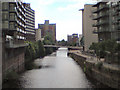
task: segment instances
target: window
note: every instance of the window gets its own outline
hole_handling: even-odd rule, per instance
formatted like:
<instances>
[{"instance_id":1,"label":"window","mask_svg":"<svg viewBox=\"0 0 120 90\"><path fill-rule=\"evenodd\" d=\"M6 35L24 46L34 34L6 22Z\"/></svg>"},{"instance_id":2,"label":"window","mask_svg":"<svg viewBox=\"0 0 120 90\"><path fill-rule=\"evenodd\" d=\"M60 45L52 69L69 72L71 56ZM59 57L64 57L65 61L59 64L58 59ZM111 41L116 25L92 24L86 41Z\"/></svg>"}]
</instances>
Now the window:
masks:
<instances>
[{"instance_id":1,"label":"window","mask_svg":"<svg viewBox=\"0 0 120 90\"><path fill-rule=\"evenodd\" d=\"M10 29L15 29L15 27L14 22L10 22Z\"/></svg>"},{"instance_id":2,"label":"window","mask_svg":"<svg viewBox=\"0 0 120 90\"><path fill-rule=\"evenodd\" d=\"M10 20L15 20L15 14L14 13L10 13Z\"/></svg>"},{"instance_id":3,"label":"window","mask_svg":"<svg viewBox=\"0 0 120 90\"><path fill-rule=\"evenodd\" d=\"M2 26L2 28L7 29L8 29L9 25L8 26L8 21L3 21Z\"/></svg>"},{"instance_id":4,"label":"window","mask_svg":"<svg viewBox=\"0 0 120 90\"><path fill-rule=\"evenodd\" d=\"M5 10L2 14L2 19L4 20L8 20L8 12L6 11Z\"/></svg>"},{"instance_id":5,"label":"window","mask_svg":"<svg viewBox=\"0 0 120 90\"><path fill-rule=\"evenodd\" d=\"M8 6L9 6L7 2L3 2L2 7L3 10L8 10Z\"/></svg>"},{"instance_id":6,"label":"window","mask_svg":"<svg viewBox=\"0 0 120 90\"><path fill-rule=\"evenodd\" d=\"M15 5L14 4L10 4L10 11L15 11Z\"/></svg>"}]
</instances>

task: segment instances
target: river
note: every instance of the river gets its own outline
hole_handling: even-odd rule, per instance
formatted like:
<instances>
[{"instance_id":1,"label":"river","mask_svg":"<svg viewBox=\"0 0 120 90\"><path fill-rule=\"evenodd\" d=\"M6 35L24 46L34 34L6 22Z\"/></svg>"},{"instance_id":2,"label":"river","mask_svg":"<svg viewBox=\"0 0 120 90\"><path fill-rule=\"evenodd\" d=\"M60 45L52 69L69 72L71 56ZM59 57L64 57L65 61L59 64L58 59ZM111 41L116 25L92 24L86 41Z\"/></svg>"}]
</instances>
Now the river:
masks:
<instances>
[{"instance_id":1,"label":"river","mask_svg":"<svg viewBox=\"0 0 120 90\"><path fill-rule=\"evenodd\" d=\"M78 64L71 58L67 56L67 52L68 52L67 48L59 48L56 52L42 59L39 59L35 60L35 64L41 67L42 68L30 70L25 72L26 73L21 74L20 79L20 84L21 88L92 88L93 85L91 84L89 80L88 81L84 73Z\"/></svg>"}]
</instances>

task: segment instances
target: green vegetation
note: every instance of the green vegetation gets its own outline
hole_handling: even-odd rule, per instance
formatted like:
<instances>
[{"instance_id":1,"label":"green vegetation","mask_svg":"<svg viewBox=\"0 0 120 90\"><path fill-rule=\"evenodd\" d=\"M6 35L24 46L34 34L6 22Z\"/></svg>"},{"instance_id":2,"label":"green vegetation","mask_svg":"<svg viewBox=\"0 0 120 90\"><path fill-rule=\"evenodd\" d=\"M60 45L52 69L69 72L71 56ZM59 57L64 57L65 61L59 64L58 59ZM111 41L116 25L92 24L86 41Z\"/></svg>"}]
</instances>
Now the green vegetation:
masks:
<instances>
[{"instance_id":1,"label":"green vegetation","mask_svg":"<svg viewBox=\"0 0 120 90\"><path fill-rule=\"evenodd\" d=\"M67 46L67 41L65 41L64 39L60 41L58 41L58 45L63 46Z\"/></svg>"},{"instance_id":2,"label":"green vegetation","mask_svg":"<svg viewBox=\"0 0 120 90\"><path fill-rule=\"evenodd\" d=\"M43 58L45 55L45 50L41 41L39 41L34 43L30 42L25 42L29 44L25 49L25 68L29 70L34 68L35 67L36 67L33 62L34 59L39 58Z\"/></svg>"},{"instance_id":3,"label":"green vegetation","mask_svg":"<svg viewBox=\"0 0 120 90\"><path fill-rule=\"evenodd\" d=\"M116 63L119 62L120 62L119 59L120 61L120 44L118 43L114 40L106 40L108 41L103 41L98 43L94 43L90 46L90 50L94 50L96 55L100 58L105 58L109 60L110 62L114 60L115 62L115 56L116 58Z\"/></svg>"},{"instance_id":4,"label":"green vegetation","mask_svg":"<svg viewBox=\"0 0 120 90\"><path fill-rule=\"evenodd\" d=\"M51 34L47 34L44 38L43 44L46 45L55 45L55 43L53 39L52 40L52 35Z\"/></svg>"},{"instance_id":5,"label":"green vegetation","mask_svg":"<svg viewBox=\"0 0 120 90\"><path fill-rule=\"evenodd\" d=\"M110 40L101 42L97 43L93 43L90 47L90 50L94 50L98 57L99 56L103 58L105 57L107 52L111 53L111 55L115 53L119 53L117 52L120 51L120 44L117 44L115 40Z\"/></svg>"},{"instance_id":6,"label":"green vegetation","mask_svg":"<svg viewBox=\"0 0 120 90\"><path fill-rule=\"evenodd\" d=\"M38 58L42 58L47 55L51 54L53 52L57 50L54 48L44 48L43 43L40 41L36 42L32 43L34 42L25 42L29 44L25 49L25 68L28 70L30 70L34 68L38 68L37 67L34 63L33 61Z\"/></svg>"},{"instance_id":7,"label":"green vegetation","mask_svg":"<svg viewBox=\"0 0 120 90\"><path fill-rule=\"evenodd\" d=\"M45 48L45 54L48 55L52 53L53 51L53 49L51 48Z\"/></svg>"}]
</instances>

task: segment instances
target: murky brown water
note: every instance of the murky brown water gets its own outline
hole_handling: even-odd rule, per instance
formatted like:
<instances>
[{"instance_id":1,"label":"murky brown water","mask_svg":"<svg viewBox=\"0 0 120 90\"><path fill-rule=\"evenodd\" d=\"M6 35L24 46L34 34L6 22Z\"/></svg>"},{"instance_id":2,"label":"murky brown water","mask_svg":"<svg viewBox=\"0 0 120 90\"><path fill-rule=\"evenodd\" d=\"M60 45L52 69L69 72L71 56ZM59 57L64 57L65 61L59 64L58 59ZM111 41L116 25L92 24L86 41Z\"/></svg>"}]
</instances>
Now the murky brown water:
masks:
<instances>
[{"instance_id":1,"label":"murky brown water","mask_svg":"<svg viewBox=\"0 0 120 90\"><path fill-rule=\"evenodd\" d=\"M92 88L92 84L88 81L85 75L80 67L74 60L69 57L67 57L67 49L65 48L61 48L55 53L53 53L53 54L42 59L38 59L34 62L38 65L43 67L39 68L41 69L34 69L26 72L21 75L20 79L20 83L22 88Z\"/></svg>"}]
</instances>

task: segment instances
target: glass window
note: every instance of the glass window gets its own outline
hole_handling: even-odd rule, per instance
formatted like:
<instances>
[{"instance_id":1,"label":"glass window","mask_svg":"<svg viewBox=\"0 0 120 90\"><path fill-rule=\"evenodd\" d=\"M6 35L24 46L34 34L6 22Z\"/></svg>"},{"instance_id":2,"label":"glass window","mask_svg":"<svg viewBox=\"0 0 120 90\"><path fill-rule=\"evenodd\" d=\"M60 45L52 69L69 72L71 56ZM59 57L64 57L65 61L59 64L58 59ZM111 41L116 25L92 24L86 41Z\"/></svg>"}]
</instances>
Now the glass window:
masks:
<instances>
[{"instance_id":1,"label":"glass window","mask_svg":"<svg viewBox=\"0 0 120 90\"><path fill-rule=\"evenodd\" d=\"M15 11L15 5L14 4L10 4L10 11Z\"/></svg>"},{"instance_id":2,"label":"glass window","mask_svg":"<svg viewBox=\"0 0 120 90\"><path fill-rule=\"evenodd\" d=\"M2 19L4 20L8 20L8 12L6 11L5 10L2 14Z\"/></svg>"},{"instance_id":3,"label":"glass window","mask_svg":"<svg viewBox=\"0 0 120 90\"><path fill-rule=\"evenodd\" d=\"M2 28L7 29L8 29L9 25L8 26L8 21L3 21L2 26Z\"/></svg>"},{"instance_id":4,"label":"glass window","mask_svg":"<svg viewBox=\"0 0 120 90\"><path fill-rule=\"evenodd\" d=\"M9 7L8 2L3 2L2 7L3 10L8 10Z\"/></svg>"},{"instance_id":5,"label":"glass window","mask_svg":"<svg viewBox=\"0 0 120 90\"><path fill-rule=\"evenodd\" d=\"M14 13L10 13L10 20L15 20L15 14Z\"/></svg>"},{"instance_id":6,"label":"glass window","mask_svg":"<svg viewBox=\"0 0 120 90\"><path fill-rule=\"evenodd\" d=\"M14 22L10 22L10 29L15 29L15 27Z\"/></svg>"}]
</instances>

